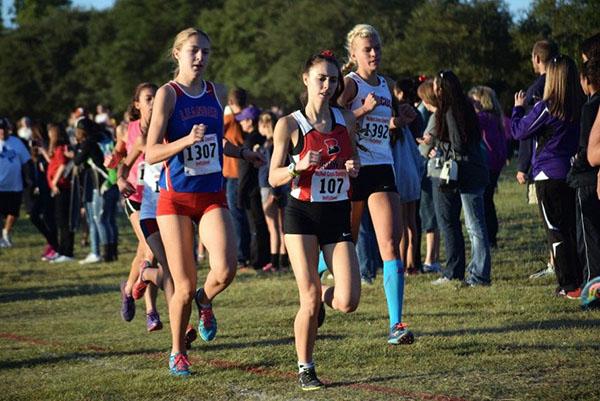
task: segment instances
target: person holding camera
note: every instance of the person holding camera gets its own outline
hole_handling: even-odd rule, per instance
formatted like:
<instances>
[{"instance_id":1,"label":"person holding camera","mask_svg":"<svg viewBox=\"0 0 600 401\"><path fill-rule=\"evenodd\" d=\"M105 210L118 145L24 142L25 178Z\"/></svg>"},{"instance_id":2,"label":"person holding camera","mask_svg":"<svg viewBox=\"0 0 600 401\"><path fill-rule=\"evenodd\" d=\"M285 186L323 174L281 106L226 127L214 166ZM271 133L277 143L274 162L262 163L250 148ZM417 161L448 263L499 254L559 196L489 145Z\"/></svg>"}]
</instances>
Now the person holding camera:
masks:
<instances>
[{"instance_id":1,"label":"person holding camera","mask_svg":"<svg viewBox=\"0 0 600 401\"><path fill-rule=\"evenodd\" d=\"M437 285L449 283L453 280L465 280L465 268L470 276L464 281L468 286L491 285L491 255L485 220L484 203L483 194L489 180L487 161L481 144L482 136L477 116L473 105L464 92L459 79L452 71L444 70L436 76L433 83L438 105L435 115L436 124L435 135L443 156L443 162L440 178L440 185L434 193L438 223L443 233L447 260L442 276L431 284ZM465 223L471 243L472 255L470 264L466 267L464 238L462 232L460 217L462 207L465 212Z\"/></svg>"}]
</instances>

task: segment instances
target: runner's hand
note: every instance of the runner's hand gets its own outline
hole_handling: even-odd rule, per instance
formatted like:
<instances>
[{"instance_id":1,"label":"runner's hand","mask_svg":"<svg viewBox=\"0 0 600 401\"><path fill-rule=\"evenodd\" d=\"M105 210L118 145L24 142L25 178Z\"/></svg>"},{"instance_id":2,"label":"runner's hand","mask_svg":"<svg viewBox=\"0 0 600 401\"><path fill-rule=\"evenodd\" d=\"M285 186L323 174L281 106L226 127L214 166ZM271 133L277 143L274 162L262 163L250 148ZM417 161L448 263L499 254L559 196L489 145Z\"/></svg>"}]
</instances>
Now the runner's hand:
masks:
<instances>
[{"instance_id":1,"label":"runner's hand","mask_svg":"<svg viewBox=\"0 0 600 401\"><path fill-rule=\"evenodd\" d=\"M198 142L203 140L206 130L207 126L203 124L195 124L190 131L191 132L187 135L188 145L189 146L190 146Z\"/></svg>"},{"instance_id":2,"label":"runner's hand","mask_svg":"<svg viewBox=\"0 0 600 401\"><path fill-rule=\"evenodd\" d=\"M122 177L119 177L118 181L117 179L117 183L120 193L126 198L127 198L137 191L136 190L133 186L132 184Z\"/></svg>"},{"instance_id":3,"label":"runner's hand","mask_svg":"<svg viewBox=\"0 0 600 401\"><path fill-rule=\"evenodd\" d=\"M360 168L361 167L360 162L358 158L352 158L354 159L350 159L345 162L345 167L347 172L350 177L355 178L358 176Z\"/></svg>"},{"instance_id":4,"label":"runner's hand","mask_svg":"<svg viewBox=\"0 0 600 401\"><path fill-rule=\"evenodd\" d=\"M299 172L307 170L312 166L316 167L319 166L321 158L321 153L318 151L310 150L296 165L295 171Z\"/></svg>"},{"instance_id":5,"label":"runner's hand","mask_svg":"<svg viewBox=\"0 0 600 401\"><path fill-rule=\"evenodd\" d=\"M377 106L378 102L375 96L374 92L370 92L364 100L363 104L364 110L368 113L369 113L374 110Z\"/></svg>"}]
</instances>

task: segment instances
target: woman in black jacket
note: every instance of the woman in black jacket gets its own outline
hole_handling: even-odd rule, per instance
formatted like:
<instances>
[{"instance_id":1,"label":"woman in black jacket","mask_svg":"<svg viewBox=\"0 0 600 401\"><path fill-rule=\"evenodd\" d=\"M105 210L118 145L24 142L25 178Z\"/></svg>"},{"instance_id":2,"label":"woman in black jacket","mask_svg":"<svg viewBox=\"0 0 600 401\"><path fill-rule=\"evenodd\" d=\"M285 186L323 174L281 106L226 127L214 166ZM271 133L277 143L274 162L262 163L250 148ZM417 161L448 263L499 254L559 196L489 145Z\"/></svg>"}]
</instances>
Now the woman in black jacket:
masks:
<instances>
[{"instance_id":1,"label":"woman in black jacket","mask_svg":"<svg viewBox=\"0 0 600 401\"><path fill-rule=\"evenodd\" d=\"M491 284L491 260L489 242L486 229L483 196L485 188L489 180L487 162L481 142L482 137L475 109L463 90L458 77L451 71L442 71L434 78L434 88L439 106L435 113L436 125L436 138L443 155L444 165L439 187L434 193L438 221L444 235L446 254L446 265L443 271L443 276L432 284L443 284L455 279L464 280L466 267L464 241L460 219L461 209L465 210L465 224L471 241L472 257L467 269L470 275L465 282L471 286ZM447 178L443 179L445 170Z\"/></svg>"}]
</instances>

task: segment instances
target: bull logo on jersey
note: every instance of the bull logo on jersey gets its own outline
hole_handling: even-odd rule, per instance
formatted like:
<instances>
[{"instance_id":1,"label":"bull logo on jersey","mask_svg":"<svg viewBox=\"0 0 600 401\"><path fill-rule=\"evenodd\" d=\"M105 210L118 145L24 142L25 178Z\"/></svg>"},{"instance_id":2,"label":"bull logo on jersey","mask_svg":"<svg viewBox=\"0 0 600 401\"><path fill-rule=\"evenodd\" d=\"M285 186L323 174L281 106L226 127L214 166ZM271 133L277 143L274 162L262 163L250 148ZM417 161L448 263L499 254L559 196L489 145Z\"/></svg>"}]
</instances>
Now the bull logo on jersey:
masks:
<instances>
[{"instance_id":1,"label":"bull logo on jersey","mask_svg":"<svg viewBox=\"0 0 600 401\"><path fill-rule=\"evenodd\" d=\"M338 144L337 139L333 138L329 138L324 140L324 143L327 147L327 154L329 155L333 155L340 152L340 148Z\"/></svg>"}]
</instances>

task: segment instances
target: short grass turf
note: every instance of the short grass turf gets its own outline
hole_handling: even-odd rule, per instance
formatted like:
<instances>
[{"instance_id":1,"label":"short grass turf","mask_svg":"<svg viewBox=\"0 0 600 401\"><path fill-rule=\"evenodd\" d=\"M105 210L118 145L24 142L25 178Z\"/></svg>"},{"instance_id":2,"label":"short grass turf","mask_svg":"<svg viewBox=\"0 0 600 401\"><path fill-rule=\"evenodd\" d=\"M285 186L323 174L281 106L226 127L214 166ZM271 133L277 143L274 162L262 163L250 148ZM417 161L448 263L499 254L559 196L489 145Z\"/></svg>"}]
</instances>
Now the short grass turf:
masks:
<instances>
[{"instance_id":1,"label":"short grass turf","mask_svg":"<svg viewBox=\"0 0 600 401\"><path fill-rule=\"evenodd\" d=\"M500 222L499 247L493 251L493 286L469 289L457 286L433 287L429 282L437 277L425 274L406 278L405 318L417 337L413 346L389 346L386 342L388 322L380 275L372 286L363 286L360 308L348 316L328 310L326 322L319 333L315 354L318 374L329 385L323 390L303 393L296 384L296 359L293 340L293 320L298 306L296 285L292 274L238 274L233 284L215 300L214 309L220 326L216 339L208 344L197 339L190 353L194 374L187 379L169 376L167 364L170 341L168 318L164 300L159 293L159 311L166 327L161 331L149 334L145 331L144 304L138 300L136 318L128 324L120 318L119 280L125 279L136 243L126 220L121 218L120 261L83 266L74 263L54 265L39 261L43 240L23 215L14 232L14 247L0 252L0 400L344 400L597 400L600 383L600 312L581 312L578 302L554 297L555 279L528 280L529 274L544 267L547 256L544 235L536 206L526 205L524 188L514 182L514 170L508 169L502 176L496 200ZM76 257L83 258L88 250L78 246ZM207 266L199 268L199 281L206 275ZM198 323L195 312L191 322Z\"/></svg>"}]
</instances>

